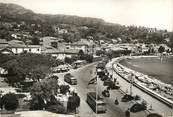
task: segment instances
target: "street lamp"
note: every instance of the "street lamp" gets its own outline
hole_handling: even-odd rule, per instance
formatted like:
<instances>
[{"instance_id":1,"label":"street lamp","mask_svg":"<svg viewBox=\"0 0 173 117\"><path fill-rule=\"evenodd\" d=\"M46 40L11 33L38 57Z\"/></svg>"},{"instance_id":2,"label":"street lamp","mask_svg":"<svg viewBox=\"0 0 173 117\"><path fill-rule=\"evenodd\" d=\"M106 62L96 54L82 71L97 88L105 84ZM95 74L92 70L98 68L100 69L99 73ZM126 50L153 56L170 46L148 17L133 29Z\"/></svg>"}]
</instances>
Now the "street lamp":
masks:
<instances>
[{"instance_id":1,"label":"street lamp","mask_svg":"<svg viewBox=\"0 0 173 117\"><path fill-rule=\"evenodd\" d=\"M132 73L131 72L130 81L130 94L132 97L132 90L134 78L134 74Z\"/></svg>"},{"instance_id":2,"label":"street lamp","mask_svg":"<svg viewBox=\"0 0 173 117\"><path fill-rule=\"evenodd\" d=\"M113 67L113 62L112 65L112 79L113 77L113 72L114 68Z\"/></svg>"}]
</instances>

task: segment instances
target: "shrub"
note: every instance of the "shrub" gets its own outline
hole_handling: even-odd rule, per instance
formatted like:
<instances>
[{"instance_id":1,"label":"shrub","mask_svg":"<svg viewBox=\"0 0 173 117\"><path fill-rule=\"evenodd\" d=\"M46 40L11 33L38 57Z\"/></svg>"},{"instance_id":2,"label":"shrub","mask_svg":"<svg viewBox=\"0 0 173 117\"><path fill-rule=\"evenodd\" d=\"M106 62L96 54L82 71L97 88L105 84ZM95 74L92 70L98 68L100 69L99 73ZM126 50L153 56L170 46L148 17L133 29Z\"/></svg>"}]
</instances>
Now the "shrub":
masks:
<instances>
[{"instance_id":1,"label":"shrub","mask_svg":"<svg viewBox=\"0 0 173 117\"><path fill-rule=\"evenodd\" d=\"M58 104L54 105L50 105L49 108L48 106L46 110L54 113L59 113L63 114L67 112L66 111L65 107L61 104Z\"/></svg>"},{"instance_id":2,"label":"shrub","mask_svg":"<svg viewBox=\"0 0 173 117\"><path fill-rule=\"evenodd\" d=\"M7 93L9 94L4 94L6 95L2 96L1 101L1 107L5 107L6 110L16 110L19 104L17 97L14 93Z\"/></svg>"},{"instance_id":3,"label":"shrub","mask_svg":"<svg viewBox=\"0 0 173 117\"><path fill-rule=\"evenodd\" d=\"M70 87L67 85L61 85L60 88L60 92L61 94L65 94L69 91Z\"/></svg>"},{"instance_id":4,"label":"shrub","mask_svg":"<svg viewBox=\"0 0 173 117\"><path fill-rule=\"evenodd\" d=\"M39 96L37 96L33 98L32 99L30 103L30 109L33 110L42 110L45 106L44 100Z\"/></svg>"},{"instance_id":5,"label":"shrub","mask_svg":"<svg viewBox=\"0 0 173 117\"><path fill-rule=\"evenodd\" d=\"M75 93L74 92L73 96L69 97L67 104L67 108L69 112L71 112L75 110L76 113L76 107L77 109L80 105L80 97Z\"/></svg>"}]
</instances>

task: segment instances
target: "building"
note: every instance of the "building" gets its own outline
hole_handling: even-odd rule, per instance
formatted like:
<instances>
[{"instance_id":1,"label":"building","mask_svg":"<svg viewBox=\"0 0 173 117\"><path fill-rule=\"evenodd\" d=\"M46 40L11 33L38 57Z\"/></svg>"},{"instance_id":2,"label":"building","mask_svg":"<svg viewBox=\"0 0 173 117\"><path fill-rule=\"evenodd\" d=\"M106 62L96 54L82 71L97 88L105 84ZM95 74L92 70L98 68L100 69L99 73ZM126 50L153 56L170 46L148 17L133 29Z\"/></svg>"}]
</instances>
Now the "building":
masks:
<instances>
[{"instance_id":1,"label":"building","mask_svg":"<svg viewBox=\"0 0 173 117\"><path fill-rule=\"evenodd\" d=\"M64 60L66 56L67 57L71 58L73 56L77 56L79 52L79 50L73 49L65 49L65 48L61 50L51 47L47 47L46 49L45 47L43 51L42 49L42 53L45 54L50 55L56 58L57 59Z\"/></svg>"},{"instance_id":2,"label":"building","mask_svg":"<svg viewBox=\"0 0 173 117\"><path fill-rule=\"evenodd\" d=\"M73 43L68 44L66 45L66 49L70 49L80 51L81 50L86 54L90 54L94 53L94 42L92 40L82 39L80 41Z\"/></svg>"},{"instance_id":3,"label":"building","mask_svg":"<svg viewBox=\"0 0 173 117\"><path fill-rule=\"evenodd\" d=\"M4 39L0 39L0 49L2 49L8 47L8 41L7 41Z\"/></svg>"},{"instance_id":4,"label":"building","mask_svg":"<svg viewBox=\"0 0 173 117\"><path fill-rule=\"evenodd\" d=\"M58 44L59 40L57 38L53 37L52 37L46 36L48 37L44 37L40 39L41 43L40 44L44 47L50 46L56 48L58 47Z\"/></svg>"},{"instance_id":5,"label":"building","mask_svg":"<svg viewBox=\"0 0 173 117\"><path fill-rule=\"evenodd\" d=\"M8 54L9 55L14 54L11 49L7 48L0 48L0 53L3 54Z\"/></svg>"},{"instance_id":6,"label":"building","mask_svg":"<svg viewBox=\"0 0 173 117\"><path fill-rule=\"evenodd\" d=\"M18 54L26 52L35 53L40 54L41 52L41 46L37 45L11 45L8 47L14 54Z\"/></svg>"},{"instance_id":7,"label":"building","mask_svg":"<svg viewBox=\"0 0 173 117\"><path fill-rule=\"evenodd\" d=\"M7 54L19 54L25 52L37 53L40 54L41 52L41 46L39 45L25 45L23 41L16 40L8 41L1 39L0 42L0 53Z\"/></svg>"}]
</instances>

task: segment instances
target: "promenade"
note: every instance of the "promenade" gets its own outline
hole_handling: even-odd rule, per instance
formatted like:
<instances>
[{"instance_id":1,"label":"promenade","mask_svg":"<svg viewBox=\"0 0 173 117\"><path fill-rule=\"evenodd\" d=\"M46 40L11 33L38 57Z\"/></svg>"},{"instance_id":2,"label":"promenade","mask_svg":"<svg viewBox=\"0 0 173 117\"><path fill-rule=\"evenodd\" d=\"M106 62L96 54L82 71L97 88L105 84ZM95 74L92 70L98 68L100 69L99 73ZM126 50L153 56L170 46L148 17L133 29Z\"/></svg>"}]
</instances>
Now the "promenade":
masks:
<instances>
[{"instance_id":1,"label":"promenade","mask_svg":"<svg viewBox=\"0 0 173 117\"><path fill-rule=\"evenodd\" d=\"M144 92L136 87L133 86L132 89L133 90L132 93L134 95L140 95L142 99L143 100L147 101L148 107L149 108L152 104L152 110L151 110L146 113L150 112L148 113L158 113L164 116L164 117L168 117L172 116L173 112L173 110L169 107L163 103L161 102L149 95ZM130 89L130 83L125 80L121 77L115 72L112 69L112 64L115 63L116 63L119 58L116 58L114 59L107 64L106 67L110 74L113 74L113 78L117 78L117 80L120 84L121 86L121 90L124 92L128 91L129 93Z\"/></svg>"}]
</instances>

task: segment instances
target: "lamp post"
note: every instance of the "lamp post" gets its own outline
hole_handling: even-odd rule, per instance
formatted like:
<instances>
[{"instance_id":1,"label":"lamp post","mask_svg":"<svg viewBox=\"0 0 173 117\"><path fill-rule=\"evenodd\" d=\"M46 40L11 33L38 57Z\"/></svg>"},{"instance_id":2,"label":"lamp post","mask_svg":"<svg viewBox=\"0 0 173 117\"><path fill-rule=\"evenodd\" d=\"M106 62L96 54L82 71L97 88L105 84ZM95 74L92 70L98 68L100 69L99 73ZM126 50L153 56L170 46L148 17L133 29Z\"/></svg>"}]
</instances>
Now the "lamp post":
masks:
<instances>
[{"instance_id":1,"label":"lamp post","mask_svg":"<svg viewBox=\"0 0 173 117\"><path fill-rule=\"evenodd\" d=\"M113 67L113 62L112 65L112 79L113 77L113 72L114 68Z\"/></svg>"},{"instance_id":2,"label":"lamp post","mask_svg":"<svg viewBox=\"0 0 173 117\"><path fill-rule=\"evenodd\" d=\"M130 80L130 94L132 97L132 89L133 85L134 75L135 74L131 73Z\"/></svg>"}]
</instances>

